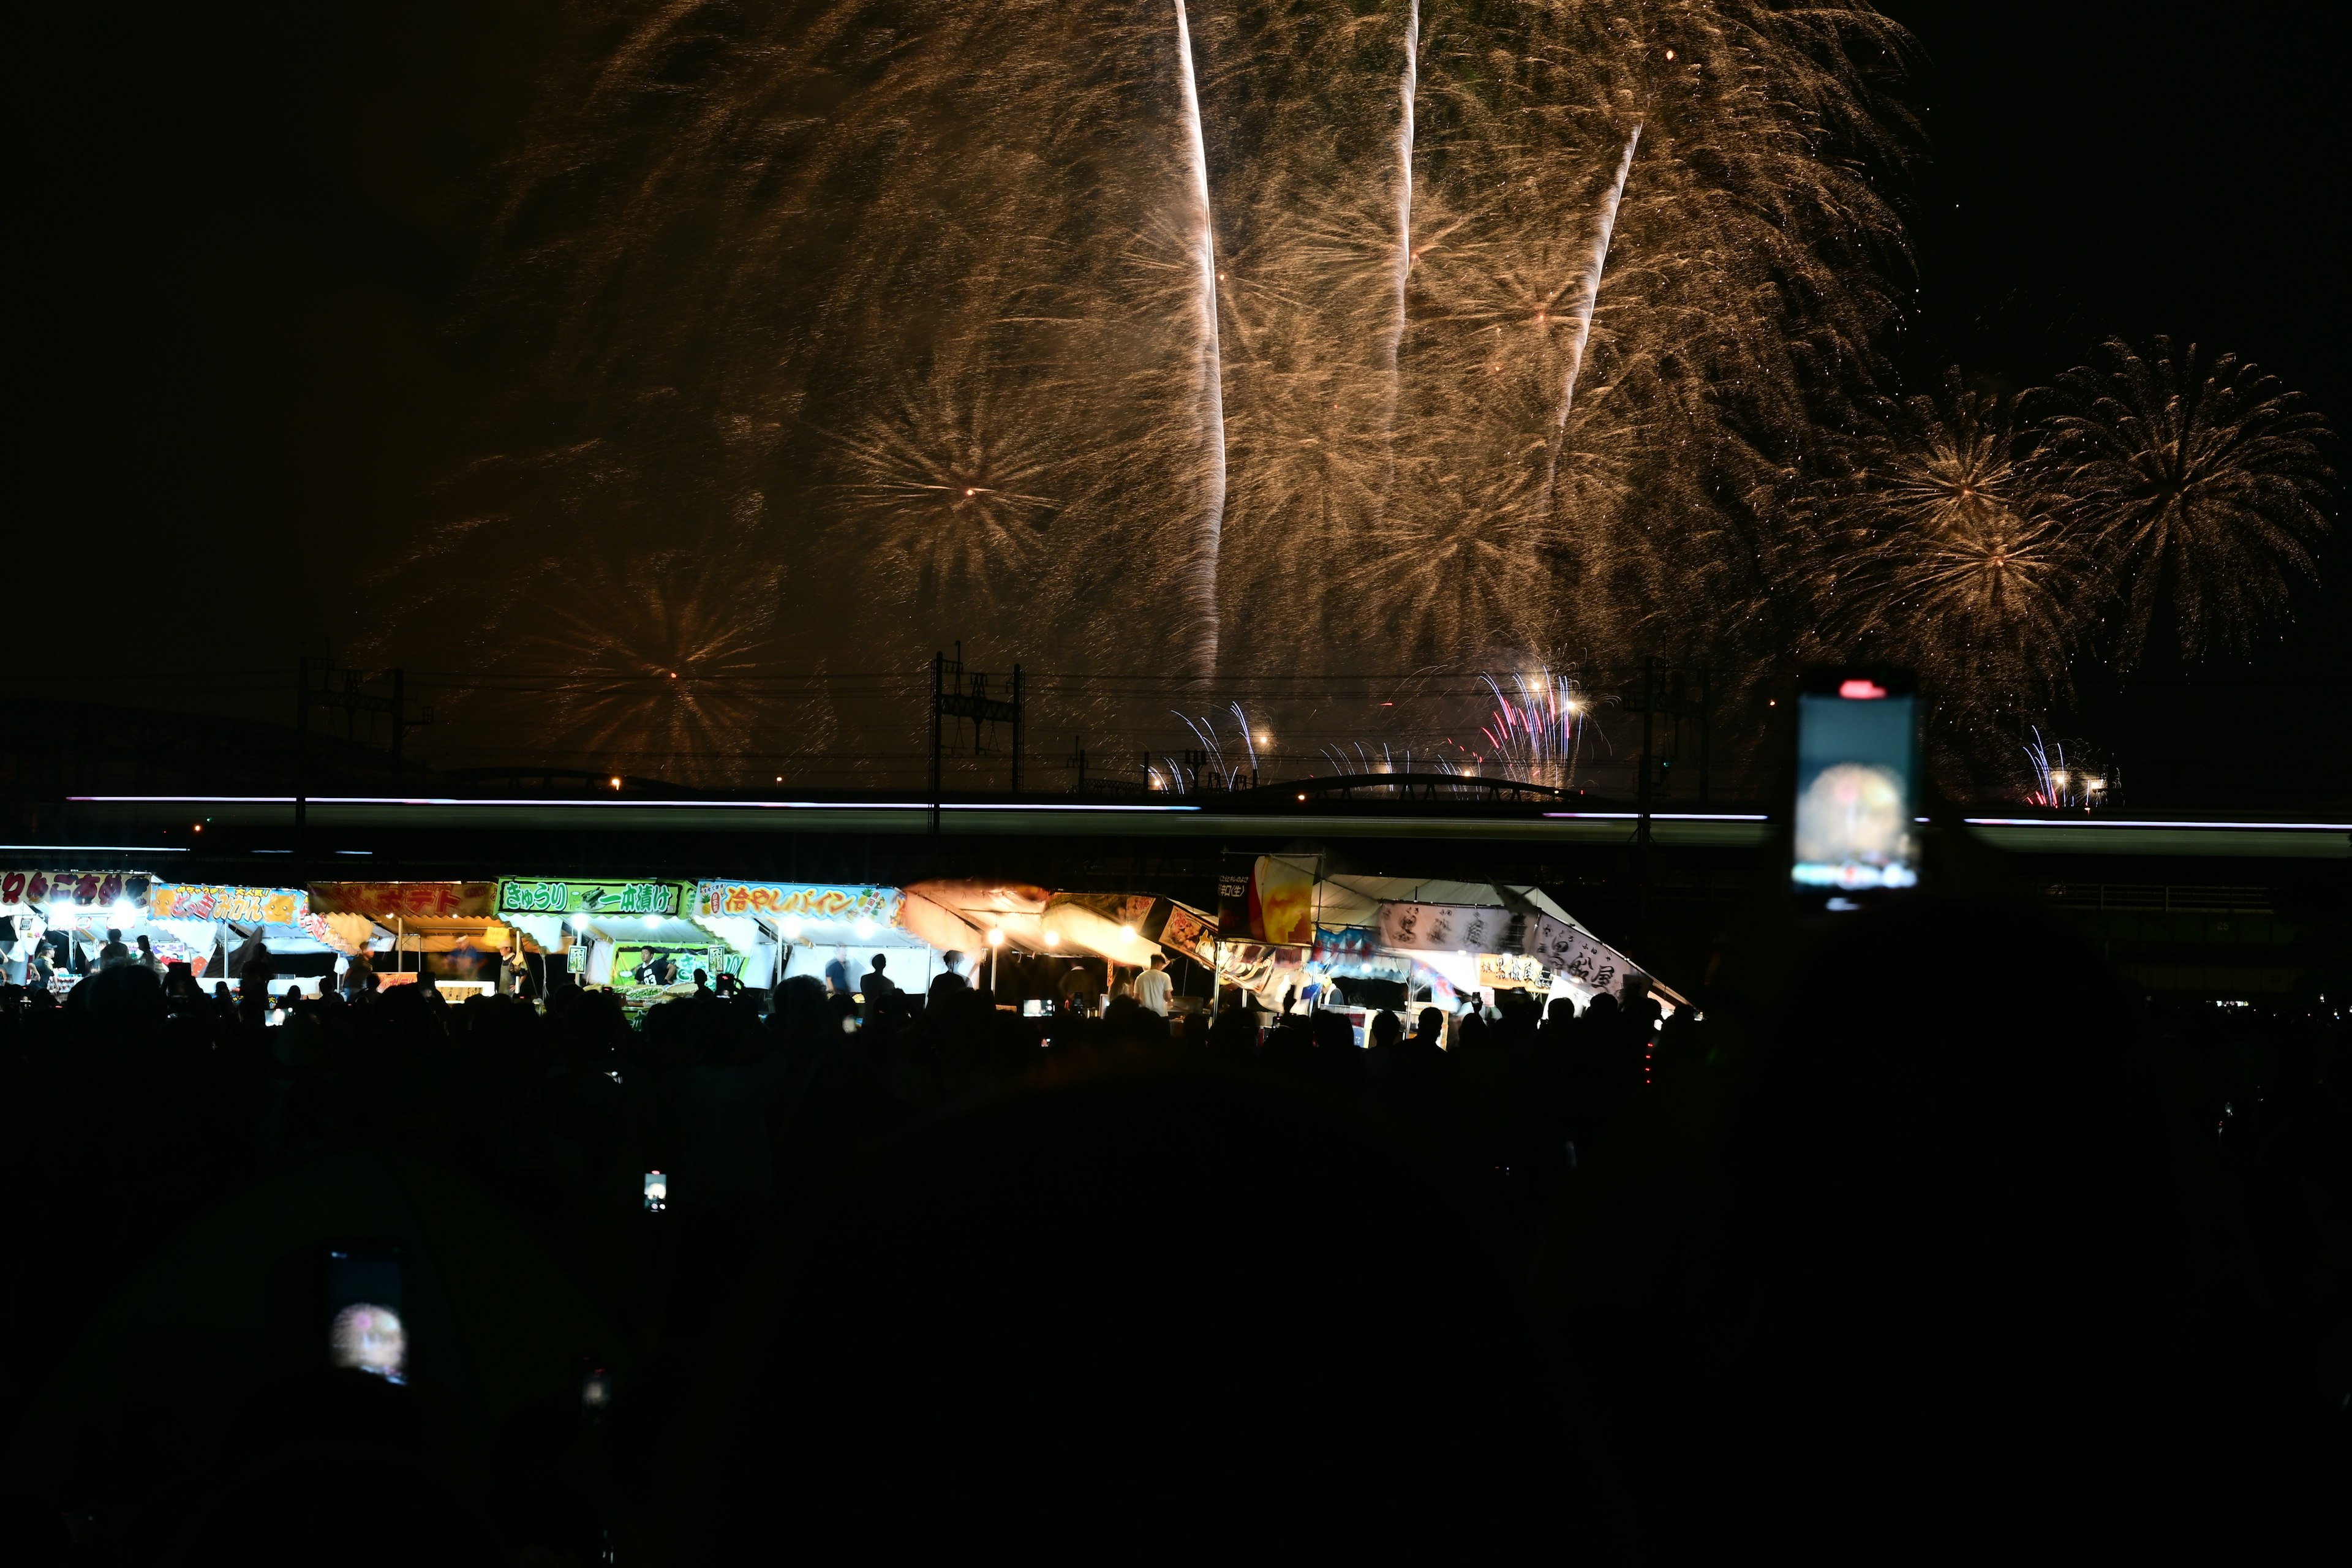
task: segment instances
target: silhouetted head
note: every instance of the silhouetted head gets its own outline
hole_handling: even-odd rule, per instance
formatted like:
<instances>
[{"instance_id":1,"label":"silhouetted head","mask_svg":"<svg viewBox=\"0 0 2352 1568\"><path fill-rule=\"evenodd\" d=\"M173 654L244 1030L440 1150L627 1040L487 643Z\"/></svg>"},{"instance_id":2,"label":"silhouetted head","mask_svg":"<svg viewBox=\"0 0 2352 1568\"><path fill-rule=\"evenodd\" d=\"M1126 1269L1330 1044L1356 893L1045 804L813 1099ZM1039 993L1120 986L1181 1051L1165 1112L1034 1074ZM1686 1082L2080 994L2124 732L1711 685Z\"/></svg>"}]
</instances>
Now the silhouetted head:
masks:
<instances>
[{"instance_id":1,"label":"silhouetted head","mask_svg":"<svg viewBox=\"0 0 2352 1568\"><path fill-rule=\"evenodd\" d=\"M1402 1023L1395 1014L1383 1009L1373 1014L1370 1030L1370 1045L1374 1047L1393 1047L1402 1042ZM1430 1021L1437 1016L1436 1009L1429 1008L1423 1013L1423 1026L1425 1032L1431 1029Z\"/></svg>"}]
</instances>

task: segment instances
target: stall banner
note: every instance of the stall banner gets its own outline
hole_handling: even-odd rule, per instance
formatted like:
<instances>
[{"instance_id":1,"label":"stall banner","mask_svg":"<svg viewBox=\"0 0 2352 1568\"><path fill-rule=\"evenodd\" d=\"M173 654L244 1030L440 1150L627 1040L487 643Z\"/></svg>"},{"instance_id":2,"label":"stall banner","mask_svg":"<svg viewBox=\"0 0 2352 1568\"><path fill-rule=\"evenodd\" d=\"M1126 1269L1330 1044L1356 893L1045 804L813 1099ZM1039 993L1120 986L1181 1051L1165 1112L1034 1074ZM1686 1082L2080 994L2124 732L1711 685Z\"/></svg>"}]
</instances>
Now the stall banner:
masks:
<instances>
[{"instance_id":1,"label":"stall banner","mask_svg":"<svg viewBox=\"0 0 2352 1568\"><path fill-rule=\"evenodd\" d=\"M672 881L509 878L500 882L496 912L609 915L676 915L683 912L687 896L686 885Z\"/></svg>"},{"instance_id":2,"label":"stall banner","mask_svg":"<svg viewBox=\"0 0 2352 1568\"><path fill-rule=\"evenodd\" d=\"M1477 955L1477 983L1481 988L1495 989L1516 988L1538 992L1549 992L1552 975L1540 960L1521 954L1482 952Z\"/></svg>"},{"instance_id":3,"label":"stall banner","mask_svg":"<svg viewBox=\"0 0 2352 1568\"><path fill-rule=\"evenodd\" d=\"M1166 951L1181 955L1205 966L1213 966L1218 926L1204 914L1171 900L1158 900L1141 930L1146 939L1155 942Z\"/></svg>"},{"instance_id":4,"label":"stall banner","mask_svg":"<svg viewBox=\"0 0 2352 1568\"><path fill-rule=\"evenodd\" d=\"M83 906L110 905L121 900L143 907L148 901L152 879L145 873L20 870L0 873L0 906L43 905L52 900L69 900Z\"/></svg>"},{"instance_id":5,"label":"stall banner","mask_svg":"<svg viewBox=\"0 0 2352 1568\"><path fill-rule=\"evenodd\" d=\"M188 884L155 883L150 890L149 914L152 919L206 920L282 925L304 925L310 914L306 889L268 889Z\"/></svg>"},{"instance_id":6,"label":"stall banner","mask_svg":"<svg viewBox=\"0 0 2352 1568\"><path fill-rule=\"evenodd\" d=\"M1628 978L1640 973L1622 953L1583 931L1542 914L1528 921L1529 931L1519 950L1531 959L1586 988L1622 996Z\"/></svg>"},{"instance_id":7,"label":"stall banner","mask_svg":"<svg viewBox=\"0 0 2352 1568\"><path fill-rule=\"evenodd\" d=\"M696 887L693 908L699 917L761 916L842 922L869 921L879 926L899 927L903 897L898 889L883 887L754 883L733 881L703 881Z\"/></svg>"},{"instance_id":8,"label":"stall banner","mask_svg":"<svg viewBox=\"0 0 2352 1568\"><path fill-rule=\"evenodd\" d=\"M1314 963L1340 974L1370 978L1403 980L1410 976L1411 959L1383 952L1376 931L1369 927L1318 928L1311 958Z\"/></svg>"},{"instance_id":9,"label":"stall banner","mask_svg":"<svg viewBox=\"0 0 2352 1568\"><path fill-rule=\"evenodd\" d=\"M1313 942L1317 861L1314 857L1250 856L1225 855L1219 879L1219 931L1229 941L1253 941L1285 945L1307 945Z\"/></svg>"},{"instance_id":10,"label":"stall banner","mask_svg":"<svg viewBox=\"0 0 2352 1568\"><path fill-rule=\"evenodd\" d=\"M1521 947L1521 917L1499 907L1383 901L1379 908L1378 927L1380 946L1401 951L1517 952Z\"/></svg>"},{"instance_id":11,"label":"stall banner","mask_svg":"<svg viewBox=\"0 0 2352 1568\"><path fill-rule=\"evenodd\" d=\"M494 914L498 884L488 881L462 882L415 881L412 882L331 881L310 883L310 906L316 913L362 915L382 920L486 919Z\"/></svg>"}]
</instances>

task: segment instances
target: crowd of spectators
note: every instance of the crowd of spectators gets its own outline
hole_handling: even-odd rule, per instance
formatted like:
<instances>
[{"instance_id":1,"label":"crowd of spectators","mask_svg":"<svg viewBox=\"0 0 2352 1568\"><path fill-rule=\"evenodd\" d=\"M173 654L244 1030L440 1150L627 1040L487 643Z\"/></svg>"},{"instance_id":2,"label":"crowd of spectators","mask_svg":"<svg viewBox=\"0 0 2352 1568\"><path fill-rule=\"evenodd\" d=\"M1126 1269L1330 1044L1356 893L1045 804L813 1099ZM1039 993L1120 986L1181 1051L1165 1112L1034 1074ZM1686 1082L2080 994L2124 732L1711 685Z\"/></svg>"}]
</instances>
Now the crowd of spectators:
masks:
<instances>
[{"instance_id":1,"label":"crowd of spectators","mask_svg":"<svg viewBox=\"0 0 2352 1568\"><path fill-rule=\"evenodd\" d=\"M635 1532L682 1561L896 1509L922 1515L919 1532L998 1531L1013 1441L1052 1477L1061 1521L1223 1476L1206 1514L1340 1510L1356 1528L1541 1529L1604 1554L1669 1557L1780 1531L1825 1542L1907 1498L1958 1539L2068 1496L2148 1505L2185 1472L2290 1512L2305 1457L2344 1443L2347 1362L2340 1008L2147 1004L2053 966L1993 990L1922 965L1948 931L1882 922L1771 994L1717 998L1711 1019L1603 995L1586 1010L1507 993L1485 1013L1373 1012L1359 1042L1342 1012L1256 1013L1238 993L1173 1018L1129 995L1028 1017L954 973L919 994L795 977L771 994L701 989L630 1021L614 993L575 987L448 1004L428 984L276 999L133 963L101 969L58 1000L40 987L0 987L20 1289L7 1309L11 1407L39 1411L47 1372L165 1239L259 1181L352 1150L395 1149L459 1174L519 1221L617 1325L636 1370L584 1414L502 1427L481 1462L436 1479L360 1535L470 1562L597 1563ZM12 1535L93 1560L163 1560L217 1544L154 1499L161 1483L54 1455L37 1488L11 1498ZM1820 1463L1874 1492L1827 1527ZM385 1420L370 1394L319 1423ZM1988 1435L1988 1399L2036 1395ZM645 1205L646 1173L664 1174L666 1207ZM2147 1485L2105 1488L2111 1463Z\"/></svg>"}]
</instances>

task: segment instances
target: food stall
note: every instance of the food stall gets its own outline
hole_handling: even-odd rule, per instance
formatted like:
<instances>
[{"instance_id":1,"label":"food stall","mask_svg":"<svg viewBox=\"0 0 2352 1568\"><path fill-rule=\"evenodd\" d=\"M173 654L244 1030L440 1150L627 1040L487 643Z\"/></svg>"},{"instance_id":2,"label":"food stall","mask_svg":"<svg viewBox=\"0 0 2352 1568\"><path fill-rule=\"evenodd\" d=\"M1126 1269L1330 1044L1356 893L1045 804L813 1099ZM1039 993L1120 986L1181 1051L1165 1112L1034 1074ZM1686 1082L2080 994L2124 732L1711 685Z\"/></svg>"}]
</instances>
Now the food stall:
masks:
<instances>
[{"instance_id":1,"label":"food stall","mask_svg":"<svg viewBox=\"0 0 2352 1568\"><path fill-rule=\"evenodd\" d=\"M83 974L96 968L107 929L121 930L128 945L143 931L164 961L184 960L201 968L206 954L182 950L168 933L150 929L145 922L152 878L145 872L29 869L0 871L0 972L9 983L24 984L36 944L46 944L53 974L49 988L62 994Z\"/></svg>"},{"instance_id":2,"label":"food stall","mask_svg":"<svg viewBox=\"0 0 2352 1568\"><path fill-rule=\"evenodd\" d=\"M747 988L767 990L797 974L822 978L828 961L837 958L851 969L853 984L877 952L890 956L886 973L904 990L920 993L944 967L944 953L959 951L975 958L986 951L985 937L971 922L919 892L877 886L706 880L697 885L691 906L692 921L736 953Z\"/></svg>"},{"instance_id":3,"label":"food stall","mask_svg":"<svg viewBox=\"0 0 2352 1568\"><path fill-rule=\"evenodd\" d=\"M497 883L486 881L325 881L310 883L311 910L339 939L369 950L381 986L429 984L453 1002L495 989L500 948L510 939L496 914Z\"/></svg>"},{"instance_id":4,"label":"food stall","mask_svg":"<svg viewBox=\"0 0 2352 1568\"><path fill-rule=\"evenodd\" d=\"M148 924L171 938L176 952L205 953L212 961L197 972L200 979L241 983L252 955L266 945L273 973L289 986L309 980L306 989L316 992L351 954L373 942L359 943L340 936L310 909L308 889L156 882L149 888Z\"/></svg>"},{"instance_id":5,"label":"food stall","mask_svg":"<svg viewBox=\"0 0 2352 1568\"><path fill-rule=\"evenodd\" d=\"M688 917L694 884L670 879L510 877L499 881L495 911L514 934L516 952L540 955L581 984L611 987L633 1019L662 999L693 993L692 973L740 974L742 956Z\"/></svg>"}]
</instances>

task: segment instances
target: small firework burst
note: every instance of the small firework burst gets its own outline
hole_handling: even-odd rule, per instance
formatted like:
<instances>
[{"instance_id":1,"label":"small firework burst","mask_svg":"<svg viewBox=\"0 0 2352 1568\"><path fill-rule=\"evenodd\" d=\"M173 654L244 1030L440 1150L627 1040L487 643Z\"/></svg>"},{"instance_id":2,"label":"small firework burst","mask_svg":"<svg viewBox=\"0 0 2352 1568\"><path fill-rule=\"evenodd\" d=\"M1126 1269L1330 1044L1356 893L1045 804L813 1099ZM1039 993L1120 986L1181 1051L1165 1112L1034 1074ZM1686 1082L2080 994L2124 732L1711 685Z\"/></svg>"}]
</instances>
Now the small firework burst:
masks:
<instances>
[{"instance_id":1,"label":"small firework burst","mask_svg":"<svg viewBox=\"0 0 2352 1568\"><path fill-rule=\"evenodd\" d=\"M2037 726L2022 752L2032 773L2032 783L2025 797L2026 804L2055 809L2097 809L2121 804L2121 782L2118 770L2110 763L2099 763L2087 744L2074 742L2071 758L2068 742L2045 741Z\"/></svg>"}]
</instances>

